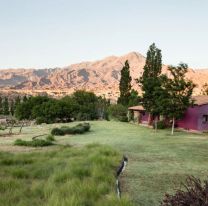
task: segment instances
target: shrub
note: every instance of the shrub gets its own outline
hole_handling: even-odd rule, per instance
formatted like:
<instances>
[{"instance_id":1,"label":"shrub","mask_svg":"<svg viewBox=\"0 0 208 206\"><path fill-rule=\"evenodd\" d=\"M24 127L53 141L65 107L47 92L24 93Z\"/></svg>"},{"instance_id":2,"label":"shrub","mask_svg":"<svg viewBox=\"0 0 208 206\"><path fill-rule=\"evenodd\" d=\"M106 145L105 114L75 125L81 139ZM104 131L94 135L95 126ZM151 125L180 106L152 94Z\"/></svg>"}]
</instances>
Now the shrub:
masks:
<instances>
[{"instance_id":1,"label":"shrub","mask_svg":"<svg viewBox=\"0 0 208 206\"><path fill-rule=\"evenodd\" d=\"M89 131L90 129L90 124L88 123L81 123L76 126L77 127L83 127L84 129L84 131Z\"/></svg>"},{"instance_id":2,"label":"shrub","mask_svg":"<svg viewBox=\"0 0 208 206\"><path fill-rule=\"evenodd\" d=\"M126 116L120 116L118 119L119 121L124 122L128 122L128 117Z\"/></svg>"},{"instance_id":3,"label":"shrub","mask_svg":"<svg viewBox=\"0 0 208 206\"><path fill-rule=\"evenodd\" d=\"M158 121L157 126L158 129L163 129L167 128L167 123L166 125L165 121Z\"/></svg>"},{"instance_id":4,"label":"shrub","mask_svg":"<svg viewBox=\"0 0 208 206\"><path fill-rule=\"evenodd\" d=\"M53 128L51 132L51 135L62 136L64 135L64 133L62 129L58 128Z\"/></svg>"},{"instance_id":5,"label":"shrub","mask_svg":"<svg viewBox=\"0 0 208 206\"><path fill-rule=\"evenodd\" d=\"M55 141L55 139L53 135L49 134L46 138L47 141Z\"/></svg>"},{"instance_id":6,"label":"shrub","mask_svg":"<svg viewBox=\"0 0 208 206\"><path fill-rule=\"evenodd\" d=\"M52 142L47 140L37 139L31 141L27 141L19 139L17 139L14 143L14 145L22 146L35 147L41 147L53 145L53 144Z\"/></svg>"},{"instance_id":7,"label":"shrub","mask_svg":"<svg viewBox=\"0 0 208 206\"><path fill-rule=\"evenodd\" d=\"M207 206L208 194L208 181L204 181L204 185L201 181L201 180L194 177L188 177L184 186L185 186L185 191L179 190L175 192L177 193L173 195L167 194L166 194L164 199L162 203L160 204L163 206L187 206L191 205L196 206Z\"/></svg>"},{"instance_id":8,"label":"shrub","mask_svg":"<svg viewBox=\"0 0 208 206\"><path fill-rule=\"evenodd\" d=\"M37 117L36 120L36 124L39 124L37 125L44 123L46 123L47 122L45 118L43 117Z\"/></svg>"},{"instance_id":9,"label":"shrub","mask_svg":"<svg viewBox=\"0 0 208 206\"><path fill-rule=\"evenodd\" d=\"M51 132L52 135L58 135L73 134L82 134L90 130L90 124L88 123L81 123L73 127L62 126L61 128L54 128Z\"/></svg>"},{"instance_id":10,"label":"shrub","mask_svg":"<svg viewBox=\"0 0 208 206\"><path fill-rule=\"evenodd\" d=\"M5 130L6 128L6 126L0 125L0 130Z\"/></svg>"},{"instance_id":11,"label":"shrub","mask_svg":"<svg viewBox=\"0 0 208 206\"><path fill-rule=\"evenodd\" d=\"M128 121L127 114L127 108L124 106L120 104L113 104L115 105L110 105L108 109L109 114L111 118L121 121Z\"/></svg>"}]
</instances>

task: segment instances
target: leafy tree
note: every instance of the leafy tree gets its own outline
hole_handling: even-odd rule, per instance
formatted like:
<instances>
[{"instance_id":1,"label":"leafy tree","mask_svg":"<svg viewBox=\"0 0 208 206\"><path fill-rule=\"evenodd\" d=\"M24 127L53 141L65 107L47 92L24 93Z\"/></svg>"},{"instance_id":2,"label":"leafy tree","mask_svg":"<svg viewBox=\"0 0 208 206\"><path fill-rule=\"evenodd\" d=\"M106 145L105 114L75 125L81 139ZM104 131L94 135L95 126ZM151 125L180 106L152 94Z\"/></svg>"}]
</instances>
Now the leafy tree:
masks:
<instances>
[{"instance_id":1,"label":"leafy tree","mask_svg":"<svg viewBox=\"0 0 208 206\"><path fill-rule=\"evenodd\" d=\"M8 99L9 98L5 97L3 103L3 114L5 115L9 115L9 104Z\"/></svg>"},{"instance_id":2,"label":"leafy tree","mask_svg":"<svg viewBox=\"0 0 208 206\"><path fill-rule=\"evenodd\" d=\"M129 104L130 97L131 93L131 81L132 79L130 75L130 72L128 60L127 60L121 71L121 77L119 85L120 95L120 97L118 99L118 103L123 105L126 106Z\"/></svg>"},{"instance_id":3,"label":"leafy tree","mask_svg":"<svg viewBox=\"0 0 208 206\"><path fill-rule=\"evenodd\" d=\"M80 91L76 91L72 96L76 102L76 103L78 107L78 112L76 116L76 119L81 120L90 120L97 119L98 117L97 111L96 108L98 100L97 96L92 92L82 91L84 90L78 90Z\"/></svg>"},{"instance_id":4,"label":"leafy tree","mask_svg":"<svg viewBox=\"0 0 208 206\"><path fill-rule=\"evenodd\" d=\"M158 109L162 115L172 119L172 130L171 134L173 134L174 130L175 121L176 119L180 119L184 114L188 107L193 103L191 100L192 93L195 86L192 81L188 80L185 77L186 72L187 74L188 66L185 64L180 63L177 67L171 66L168 67L171 76L169 79L166 75L162 75L161 78L162 86L160 92L159 98L157 99L157 103Z\"/></svg>"},{"instance_id":5,"label":"leafy tree","mask_svg":"<svg viewBox=\"0 0 208 206\"><path fill-rule=\"evenodd\" d=\"M42 118L42 124L43 122L48 123L53 123L57 117L57 104L56 100L50 100L46 102L43 102L43 103L39 105L35 105L32 109L32 116L34 119L39 118L39 119Z\"/></svg>"},{"instance_id":6,"label":"leafy tree","mask_svg":"<svg viewBox=\"0 0 208 206\"><path fill-rule=\"evenodd\" d=\"M114 119L124 122L127 122L128 121L127 112L127 108L124 106L120 104L113 104L109 106L108 111L111 118Z\"/></svg>"},{"instance_id":7,"label":"leafy tree","mask_svg":"<svg viewBox=\"0 0 208 206\"><path fill-rule=\"evenodd\" d=\"M159 112L156 104L158 96L158 90L160 90L161 83L159 78L161 74L162 64L162 59L161 50L160 50L156 47L154 43L149 47L148 53L147 51L146 63L145 63L143 75L141 77L138 81L140 85L143 92L143 103L142 103L145 109L150 115L158 117L159 113ZM150 123L150 117L149 119L149 125Z\"/></svg>"},{"instance_id":8,"label":"leafy tree","mask_svg":"<svg viewBox=\"0 0 208 206\"><path fill-rule=\"evenodd\" d=\"M27 119L27 120L31 119L31 117L32 105L31 105L27 102L23 102L17 106L15 112L15 117L20 120L24 120Z\"/></svg>"},{"instance_id":9,"label":"leafy tree","mask_svg":"<svg viewBox=\"0 0 208 206\"><path fill-rule=\"evenodd\" d=\"M33 118L32 113L33 107L38 106L39 106L45 102L47 102L51 100L49 97L45 96L39 96L35 97L32 97L27 100L28 101L23 102L18 105L17 106L15 112L15 116L20 120L28 119L32 119Z\"/></svg>"},{"instance_id":10,"label":"leafy tree","mask_svg":"<svg viewBox=\"0 0 208 206\"><path fill-rule=\"evenodd\" d=\"M23 97L23 102L27 102L28 99L26 95Z\"/></svg>"},{"instance_id":11,"label":"leafy tree","mask_svg":"<svg viewBox=\"0 0 208 206\"><path fill-rule=\"evenodd\" d=\"M78 109L78 105L76 104L76 100L70 96L67 96L63 98L57 102L57 118L58 118L63 122L67 122L71 121L72 117L73 119L74 117L77 113Z\"/></svg>"},{"instance_id":12,"label":"leafy tree","mask_svg":"<svg viewBox=\"0 0 208 206\"><path fill-rule=\"evenodd\" d=\"M18 105L21 103L21 100L19 96L18 95L15 99L15 109L17 106Z\"/></svg>"},{"instance_id":13,"label":"leafy tree","mask_svg":"<svg viewBox=\"0 0 208 206\"><path fill-rule=\"evenodd\" d=\"M139 96L137 91L133 89L132 91L131 89L130 97L129 98L129 102L128 106L134 106L140 104L141 104L141 102L142 98Z\"/></svg>"}]
</instances>

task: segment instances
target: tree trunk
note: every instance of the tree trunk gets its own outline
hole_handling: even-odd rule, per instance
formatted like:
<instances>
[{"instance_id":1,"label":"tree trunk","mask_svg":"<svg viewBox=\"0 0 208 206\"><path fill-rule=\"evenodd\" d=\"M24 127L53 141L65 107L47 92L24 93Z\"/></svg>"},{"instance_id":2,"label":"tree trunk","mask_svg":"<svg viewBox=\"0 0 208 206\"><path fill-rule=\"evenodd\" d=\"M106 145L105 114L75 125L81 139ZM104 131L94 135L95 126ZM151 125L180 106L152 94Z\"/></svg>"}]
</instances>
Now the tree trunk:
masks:
<instances>
[{"instance_id":1,"label":"tree trunk","mask_svg":"<svg viewBox=\"0 0 208 206\"><path fill-rule=\"evenodd\" d=\"M130 122L130 111L128 110L127 114L128 122Z\"/></svg>"},{"instance_id":2,"label":"tree trunk","mask_svg":"<svg viewBox=\"0 0 208 206\"><path fill-rule=\"evenodd\" d=\"M149 112L148 119L148 124L150 127L151 123L151 114Z\"/></svg>"},{"instance_id":3,"label":"tree trunk","mask_svg":"<svg viewBox=\"0 0 208 206\"><path fill-rule=\"evenodd\" d=\"M10 134L12 134L12 130L14 125L13 122L10 128L9 133Z\"/></svg>"},{"instance_id":4,"label":"tree trunk","mask_svg":"<svg viewBox=\"0 0 208 206\"><path fill-rule=\"evenodd\" d=\"M24 120L23 123L21 125L19 132L20 134L22 131L22 129L24 125Z\"/></svg>"},{"instance_id":5,"label":"tree trunk","mask_svg":"<svg viewBox=\"0 0 208 206\"><path fill-rule=\"evenodd\" d=\"M171 135L173 135L174 131L175 122L175 118L173 116L172 123L172 128Z\"/></svg>"},{"instance_id":6,"label":"tree trunk","mask_svg":"<svg viewBox=\"0 0 208 206\"><path fill-rule=\"evenodd\" d=\"M155 116L155 132L157 132L157 126L158 120L158 116Z\"/></svg>"}]
</instances>

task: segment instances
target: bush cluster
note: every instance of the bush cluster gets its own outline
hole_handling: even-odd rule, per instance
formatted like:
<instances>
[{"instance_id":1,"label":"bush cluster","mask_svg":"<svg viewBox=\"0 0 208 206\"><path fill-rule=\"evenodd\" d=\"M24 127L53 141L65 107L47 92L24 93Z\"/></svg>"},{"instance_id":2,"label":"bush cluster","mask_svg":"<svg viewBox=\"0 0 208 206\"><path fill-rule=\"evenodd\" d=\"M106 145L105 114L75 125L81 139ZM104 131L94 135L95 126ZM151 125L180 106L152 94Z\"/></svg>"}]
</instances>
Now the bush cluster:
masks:
<instances>
[{"instance_id":1,"label":"bush cluster","mask_svg":"<svg viewBox=\"0 0 208 206\"><path fill-rule=\"evenodd\" d=\"M53 145L53 143L51 141L47 140L39 139L35 139L30 141L26 141L21 139L17 139L14 143L14 145L21 146L36 147L43 147Z\"/></svg>"},{"instance_id":2,"label":"bush cluster","mask_svg":"<svg viewBox=\"0 0 208 206\"><path fill-rule=\"evenodd\" d=\"M126 122L128 121L127 112L127 107L124 106L120 104L113 104L115 105L110 105L108 109L109 114L112 119L115 119L122 122Z\"/></svg>"},{"instance_id":3,"label":"bush cluster","mask_svg":"<svg viewBox=\"0 0 208 206\"><path fill-rule=\"evenodd\" d=\"M56 128L52 129L51 133L52 135L61 136L68 134L82 134L90 130L90 124L88 123L81 123L73 127L70 127L64 126L60 128Z\"/></svg>"},{"instance_id":4,"label":"bush cluster","mask_svg":"<svg viewBox=\"0 0 208 206\"><path fill-rule=\"evenodd\" d=\"M208 181L204 181L204 185L201 181L201 180L194 177L188 177L184 186L185 187L185 191L181 190L178 190L175 195L166 194L164 199L162 203L161 202L161 206L207 206L208 204Z\"/></svg>"},{"instance_id":5,"label":"bush cluster","mask_svg":"<svg viewBox=\"0 0 208 206\"><path fill-rule=\"evenodd\" d=\"M163 120L159 121L158 120L157 127L159 129L163 129L168 128L168 127L167 123Z\"/></svg>"},{"instance_id":6,"label":"bush cluster","mask_svg":"<svg viewBox=\"0 0 208 206\"><path fill-rule=\"evenodd\" d=\"M109 102L104 98L96 96L94 93L85 91L75 91L72 95L63 97L62 99L56 99L46 96L41 96L31 97L25 101L21 102L15 110L15 117L20 120L36 120L37 124L47 123L64 122L70 122L74 120L93 120L101 118L102 119L106 118L105 112L106 113Z\"/></svg>"},{"instance_id":7,"label":"bush cluster","mask_svg":"<svg viewBox=\"0 0 208 206\"><path fill-rule=\"evenodd\" d=\"M5 130L6 128L6 126L0 125L0 130Z\"/></svg>"},{"instance_id":8,"label":"bush cluster","mask_svg":"<svg viewBox=\"0 0 208 206\"><path fill-rule=\"evenodd\" d=\"M55 139L53 135L49 134L46 138L47 141L55 141Z\"/></svg>"}]
</instances>

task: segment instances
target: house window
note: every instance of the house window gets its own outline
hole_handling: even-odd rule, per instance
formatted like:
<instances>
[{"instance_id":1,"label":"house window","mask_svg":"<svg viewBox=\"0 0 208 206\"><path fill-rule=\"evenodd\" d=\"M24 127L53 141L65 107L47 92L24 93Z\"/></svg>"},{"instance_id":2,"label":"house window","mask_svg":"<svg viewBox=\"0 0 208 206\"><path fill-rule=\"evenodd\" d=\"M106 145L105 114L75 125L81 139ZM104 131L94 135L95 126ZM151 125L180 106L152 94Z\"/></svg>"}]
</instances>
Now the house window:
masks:
<instances>
[{"instance_id":1,"label":"house window","mask_svg":"<svg viewBox=\"0 0 208 206\"><path fill-rule=\"evenodd\" d=\"M203 115L203 123L208 123L208 115Z\"/></svg>"}]
</instances>

